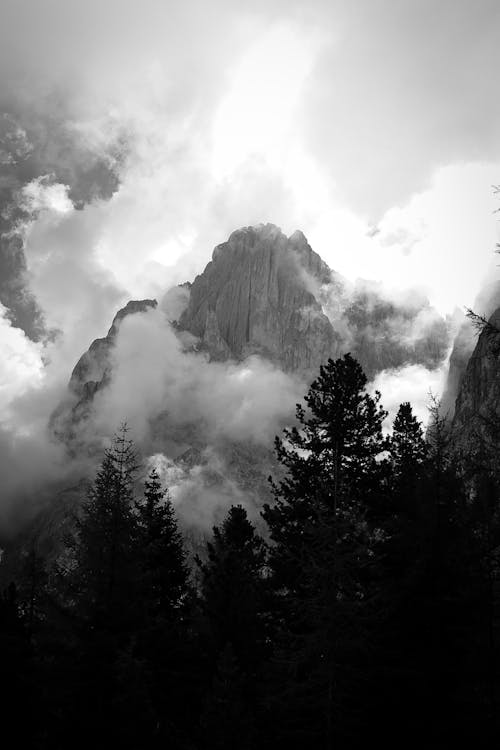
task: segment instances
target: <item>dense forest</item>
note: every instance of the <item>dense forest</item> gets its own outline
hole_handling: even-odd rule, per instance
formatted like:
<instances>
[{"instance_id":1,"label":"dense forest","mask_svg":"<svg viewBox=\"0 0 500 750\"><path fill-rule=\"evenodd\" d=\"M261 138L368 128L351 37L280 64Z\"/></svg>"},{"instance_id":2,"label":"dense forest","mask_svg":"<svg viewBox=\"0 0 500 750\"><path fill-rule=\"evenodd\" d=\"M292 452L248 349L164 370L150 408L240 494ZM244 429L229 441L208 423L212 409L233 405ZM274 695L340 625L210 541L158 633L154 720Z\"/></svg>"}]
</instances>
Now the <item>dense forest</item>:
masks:
<instances>
[{"instance_id":1,"label":"dense forest","mask_svg":"<svg viewBox=\"0 0 500 750\"><path fill-rule=\"evenodd\" d=\"M353 747L376 740L388 746L448 747L455 743L486 741L498 732L500 689L498 657L500 588L500 473L495 440L485 442L480 461L459 460L451 449L446 421L434 403L425 435L408 402L401 404L389 435L382 429L386 416L379 393L369 394L362 367L348 354L324 365L296 411L296 423L274 440L280 475L270 479L272 501L262 509L262 523L255 525L241 505L230 507L201 552L191 560L167 490L154 469L138 493L138 458L127 429L122 429L105 455L70 533L56 556L46 560L35 539L20 552L6 549L1 565L0 642L4 689L2 732L13 732L18 746L45 749L103 747L237 750Z\"/></svg>"}]
</instances>

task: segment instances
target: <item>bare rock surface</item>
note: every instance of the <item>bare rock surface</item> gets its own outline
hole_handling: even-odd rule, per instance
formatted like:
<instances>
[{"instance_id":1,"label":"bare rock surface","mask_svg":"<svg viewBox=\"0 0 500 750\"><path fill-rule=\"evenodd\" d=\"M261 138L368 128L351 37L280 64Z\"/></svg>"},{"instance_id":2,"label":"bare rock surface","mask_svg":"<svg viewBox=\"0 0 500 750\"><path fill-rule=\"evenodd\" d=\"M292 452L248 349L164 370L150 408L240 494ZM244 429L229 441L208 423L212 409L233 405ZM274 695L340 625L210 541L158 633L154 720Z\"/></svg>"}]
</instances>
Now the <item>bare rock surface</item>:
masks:
<instances>
[{"instance_id":1,"label":"bare rock surface","mask_svg":"<svg viewBox=\"0 0 500 750\"><path fill-rule=\"evenodd\" d=\"M455 412L451 428L451 438L453 447L457 453L467 455L477 454L479 460L483 460L491 448L496 453L500 431L500 307L489 318L490 327L481 333L462 377L455 406Z\"/></svg>"},{"instance_id":2,"label":"bare rock surface","mask_svg":"<svg viewBox=\"0 0 500 750\"><path fill-rule=\"evenodd\" d=\"M268 224L257 227L248 227L232 233L227 242L216 247L210 263L192 284L189 304L179 320L179 326L197 336L214 359L243 359L252 354L258 354L274 362L286 371L313 371L318 369L320 364L339 352L340 339L313 292L313 286L332 283L332 271L311 248L301 232L295 232L289 239L274 225Z\"/></svg>"}]
</instances>

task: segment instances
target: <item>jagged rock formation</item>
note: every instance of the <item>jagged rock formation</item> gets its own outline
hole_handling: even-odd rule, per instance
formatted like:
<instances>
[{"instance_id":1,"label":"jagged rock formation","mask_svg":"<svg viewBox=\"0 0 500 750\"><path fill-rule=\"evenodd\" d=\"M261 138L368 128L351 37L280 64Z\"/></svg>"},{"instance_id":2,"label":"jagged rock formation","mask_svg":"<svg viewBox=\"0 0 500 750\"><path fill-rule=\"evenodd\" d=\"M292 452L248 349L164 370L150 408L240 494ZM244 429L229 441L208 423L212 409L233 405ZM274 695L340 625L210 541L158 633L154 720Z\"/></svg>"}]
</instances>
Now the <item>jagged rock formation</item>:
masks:
<instances>
[{"instance_id":1,"label":"jagged rock formation","mask_svg":"<svg viewBox=\"0 0 500 750\"><path fill-rule=\"evenodd\" d=\"M450 358L448 375L441 401L441 410L451 421L455 411L455 404L468 363L472 355L477 342L477 333L470 319L464 319L455 338ZM486 318L492 316L500 303L500 282L492 282L483 289L474 304L474 310Z\"/></svg>"},{"instance_id":2,"label":"jagged rock formation","mask_svg":"<svg viewBox=\"0 0 500 750\"><path fill-rule=\"evenodd\" d=\"M172 330L178 338L175 357L189 357L189 367L206 374L206 368L220 368L220 362L229 362L227 372L251 355L258 355L291 376L284 379L297 385L295 392L302 395L322 363L350 351L359 359L369 378L386 368L418 363L431 367L441 365L449 343L446 323L430 308L427 300L414 297L397 303L384 298L380 286L363 282L352 288L313 251L301 231L286 237L277 226L267 224L238 230L214 250L212 259L192 284L187 283L168 291L161 303L168 345L172 346ZM267 475L276 473L271 437L267 443L230 437L215 424L219 417L196 412L179 413L171 407L178 390L159 396L148 416L147 436L140 448L145 456L160 455L167 463L167 482L174 487L182 486L181 517L186 523L205 527L232 502L243 502L258 515L258 509L268 497ZM52 430L74 453L101 451L100 437L95 428L108 392L113 400L113 351L122 318L157 307L154 299L131 302L117 314L106 337L94 341L72 371L67 398L52 417ZM295 401L291 399L289 414L283 412L272 428L278 432L293 415ZM141 384L131 379L129 386L131 402ZM93 410L94 403L100 403L100 414ZM167 370L163 374L167 382L172 373ZM103 425L112 432L118 425Z\"/></svg>"},{"instance_id":3,"label":"jagged rock formation","mask_svg":"<svg viewBox=\"0 0 500 750\"><path fill-rule=\"evenodd\" d=\"M192 284L186 283L169 291L162 302L162 311L171 322L184 348L205 351L211 361L242 360L251 355L258 355L272 362L286 372L297 373L305 383L317 375L320 364L347 351L357 357L370 378L382 370L417 363L432 368L442 363L448 344L448 332L445 322L429 306L427 300L419 299L397 304L383 297L378 286L365 282L348 291L344 280L329 268L311 248L302 232L297 231L288 238L273 224L244 228L232 233L227 242L216 247L210 262ZM157 305L155 300L132 301L117 314L107 335L93 342L74 368L69 384L68 396L52 416L52 429L61 440L69 441L78 424L90 417L95 394L110 384L112 372L112 352L121 320L128 315L144 311Z\"/></svg>"},{"instance_id":4,"label":"jagged rock formation","mask_svg":"<svg viewBox=\"0 0 500 750\"><path fill-rule=\"evenodd\" d=\"M362 365L365 372L369 378L373 378L378 372L388 369L397 369L407 365L418 364L430 369L438 367L442 364L449 345L449 333L447 323L430 305L426 298L419 298L397 303L383 297L375 284L363 282L352 293L346 303L340 321L343 328L347 333L344 350L349 349Z\"/></svg>"},{"instance_id":5,"label":"jagged rock formation","mask_svg":"<svg viewBox=\"0 0 500 750\"><path fill-rule=\"evenodd\" d=\"M313 372L330 356L337 356L341 341L313 292L314 287L335 282L334 276L328 267L310 247L302 232L296 231L289 239L275 226L269 224L261 227L248 227L232 233L228 241L215 248L212 260L192 284L189 304L179 320L179 326L199 338L214 360L243 359L251 354L258 354L278 364L286 371Z\"/></svg>"},{"instance_id":6,"label":"jagged rock formation","mask_svg":"<svg viewBox=\"0 0 500 750\"><path fill-rule=\"evenodd\" d=\"M500 435L500 308L498 308L489 319L489 325L480 335L462 378L456 401L455 412L451 427L451 440L454 451L459 454L468 455L477 454L485 458L490 448L496 456L498 442Z\"/></svg>"},{"instance_id":7,"label":"jagged rock formation","mask_svg":"<svg viewBox=\"0 0 500 750\"><path fill-rule=\"evenodd\" d=\"M112 351L120 325L124 318L129 315L144 312L157 306L157 300L144 299L146 300L129 301L126 306L118 311L106 336L93 341L88 350L81 357L74 368L69 382L67 398L62 402L53 414L51 420L51 430L62 440L69 441L74 433L74 427L89 414L95 394L109 383L112 369Z\"/></svg>"}]
</instances>

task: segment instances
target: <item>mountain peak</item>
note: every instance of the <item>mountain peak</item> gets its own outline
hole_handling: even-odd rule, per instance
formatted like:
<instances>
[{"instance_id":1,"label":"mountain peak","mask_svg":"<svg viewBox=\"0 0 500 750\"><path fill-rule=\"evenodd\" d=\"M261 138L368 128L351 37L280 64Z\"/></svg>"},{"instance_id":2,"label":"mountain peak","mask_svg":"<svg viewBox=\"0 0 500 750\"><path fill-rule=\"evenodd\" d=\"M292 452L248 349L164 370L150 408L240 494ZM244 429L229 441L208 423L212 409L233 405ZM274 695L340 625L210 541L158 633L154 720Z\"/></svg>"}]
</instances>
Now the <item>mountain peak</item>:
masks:
<instances>
[{"instance_id":1,"label":"mountain peak","mask_svg":"<svg viewBox=\"0 0 500 750\"><path fill-rule=\"evenodd\" d=\"M113 320L112 325L108 333L108 337L116 335L116 333L122 320L129 315L148 311L150 309L156 309L158 302L154 299L144 299L142 300L131 300L122 308L117 312Z\"/></svg>"},{"instance_id":2,"label":"mountain peak","mask_svg":"<svg viewBox=\"0 0 500 750\"><path fill-rule=\"evenodd\" d=\"M213 359L242 359L252 354L259 354L279 364L285 370L313 371L326 359L337 352L338 338L313 291L315 286L332 281L332 271L310 247L301 231L294 232L289 239L274 223L241 228L232 233L226 242L216 247L211 261L193 283L189 303L179 321L180 327L198 337Z\"/></svg>"}]
</instances>

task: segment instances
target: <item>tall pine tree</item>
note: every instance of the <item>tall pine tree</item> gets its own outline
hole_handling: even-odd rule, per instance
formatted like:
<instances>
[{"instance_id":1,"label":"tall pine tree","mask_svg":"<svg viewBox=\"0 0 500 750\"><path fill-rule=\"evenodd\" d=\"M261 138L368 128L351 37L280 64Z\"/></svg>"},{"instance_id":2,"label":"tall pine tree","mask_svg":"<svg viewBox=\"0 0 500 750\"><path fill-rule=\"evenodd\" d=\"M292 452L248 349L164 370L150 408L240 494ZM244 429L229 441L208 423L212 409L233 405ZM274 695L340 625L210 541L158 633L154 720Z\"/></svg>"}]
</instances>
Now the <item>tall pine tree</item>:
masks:
<instances>
[{"instance_id":1,"label":"tall pine tree","mask_svg":"<svg viewBox=\"0 0 500 750\"><path fill-rule=\"evenodd\" d=\"M135 505L137 528L137 546L136 559L138 579L138 595L137 606L140 616L134 647L128 658L128 668L134 667L136 679L142 674L142 690L149 695L155 718L153 737L156 745L168 743L171 748L184 747L184 735L194 722L192 678L197 677L192 671L195 649L190 620L191 591L183 541L177 525L174 508L167 491L163 488L157 471L153 468L145 482L144 495ZM130 694L131 705L124 704L124 725L134 716L134 695ZM144 734L140 742L145 746Z\"/></svg>"},{"instance_id":2,"label":"tall pine tree","mask_svg":"<svg viewBox=\"0 0 500 750\"><path fill-rule=\"evenodd\" d=\"M264 662L269 650L268 583L265 576L266 548L263 540L257 533L243 506L232 506L220 527L213 527L213 540L207 543L207 557L205 561L198 560L201 577L201 597L204 637L208 674L206 706L202 718L202 726L219 727L216 747L252 747L259 713Z\"/></svg>"},{"instance_id":3,"label":"tall pine tree","mask_svg":"<svg viewBox=\"0 0 500 750\"><path fill-rule=\"evenodd\" d=\"M135 504L138 528L137 543L138 541L141 576L141 598L149 617L158 617L166 620L173 619L186 601L189 575L182 537L178 529L173 506L167 491L162 488L158 472L153 468L146 480L143 500Z\"/></svg>"},{"instance_id":4,"label":"tall pine tree","mask_svg":"<svg viewBox=\"0 0 500 750\"><path fill-rule=\"evenodd\" d=\"M135 451L125 424L114 438L112 446L105 451L104 459L88 492L88 497L77 523L76 534L71 545L72 559L65 573L66 588L65 597L73 632L76 637L74 658L76 669L72 676L74 689L67 720L75 726L75 747L84 747L99 737L104 744L120 742L120 724L116 711L123 688L123 680L119 678L118 667L122 653L128 649L137 621L136 521L133 511L133 485L137 467Z\"/></svg>"},{"instance_id":5,"label":"tall pine tree","mask_svg":"<svg viewBox=\"0 0 500 750\"><path fill-rule=\"evenodd\" d=\"M354 687L361 677L369 611L371 572L376 544L376 531L371 528L368 517L377 510L383 490L384 463L380 459L387 444L381 432L386 413L380 405L380 394L370 395L366 389L367 380L358 362L348 354L335 361L330 359L310 387L305 399L306 407L297 404L297 426L284 431L284 440L276 437L276 454L286 473L282 480L271 484L276 503L264 507L264 515L274 544L270 557L274 584L282 602L278 655L276 659L275 699L277 710L281 713L279 747L298 747L307 741L328 749L340 738L345 739L355 719Z\"/></svg>"}]
</instances>

